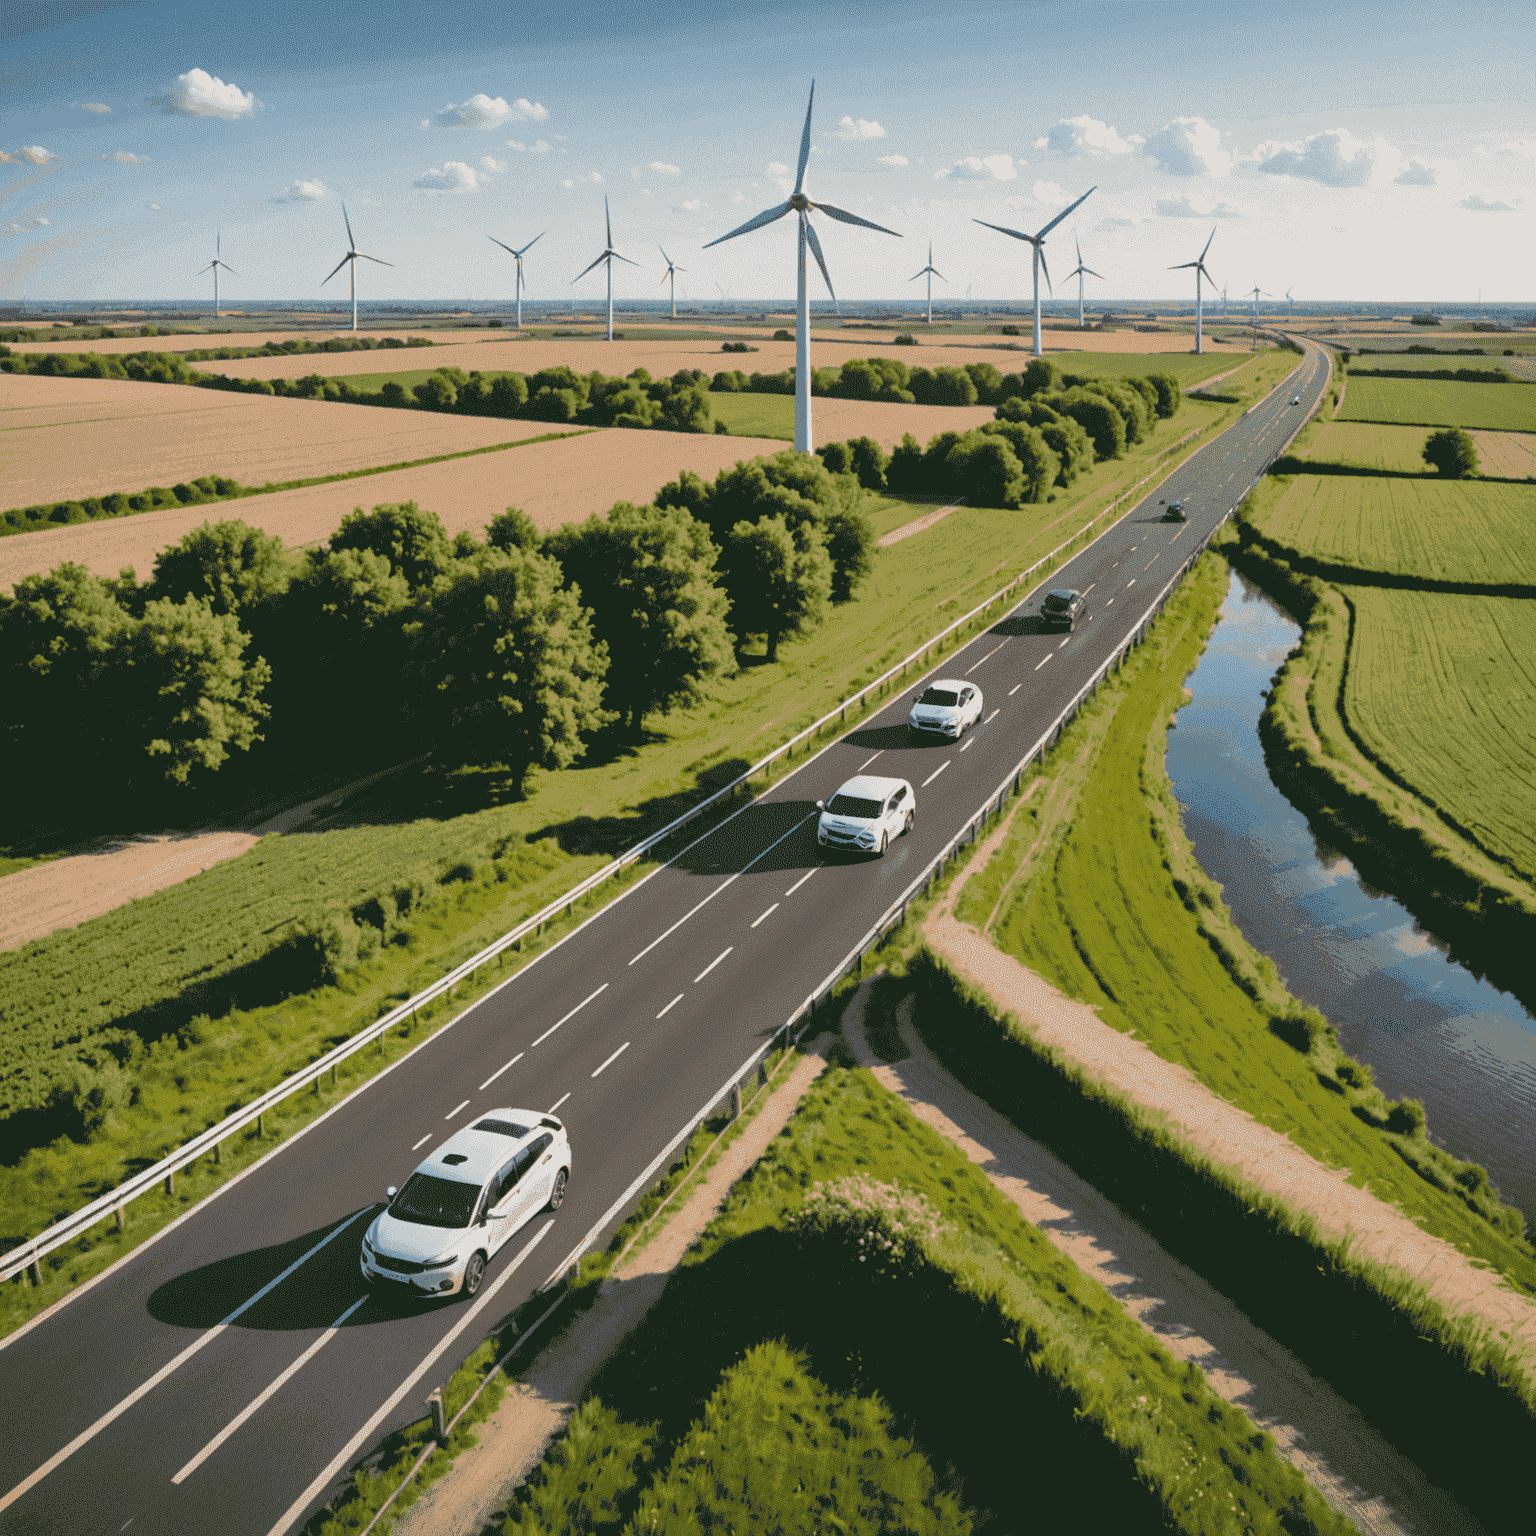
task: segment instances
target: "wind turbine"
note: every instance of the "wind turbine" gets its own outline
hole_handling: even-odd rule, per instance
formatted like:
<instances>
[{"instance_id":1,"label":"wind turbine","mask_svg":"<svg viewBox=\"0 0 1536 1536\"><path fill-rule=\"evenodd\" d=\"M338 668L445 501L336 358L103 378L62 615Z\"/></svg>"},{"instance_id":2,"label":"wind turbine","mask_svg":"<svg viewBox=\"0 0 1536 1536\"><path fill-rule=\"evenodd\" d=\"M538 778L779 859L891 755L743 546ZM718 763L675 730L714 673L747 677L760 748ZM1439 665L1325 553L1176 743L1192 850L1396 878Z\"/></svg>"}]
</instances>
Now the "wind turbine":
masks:
<instances>
[{"instance_id":1,"label":"wind turbine","mask_svg":"<svg viewBox=\"0 0 1536 1536\"><path fill-rule=\"evenodd\" d=\"M519 250L506 245L493 237L488 236L492 241L513 256L516 264L516 328L521 328L521 294L524 281L523 268L523 255L542 237L542 233Z\"/></svg>"},{"instance_id":2,"label":"wind turbine","mask_svg":"<svg viewBox=\"0 0 1536 1536\"><path fill-rule=\"evenodd\" d=\"M806 277L806 248L810 248L835 303L836 298L818 237L808 218L811 212L819 210L838 221L894 235L893 231L829 204L812 202L802 190L811 147L811 118L814 96L813 80L803 131L794 193L782 204L766 210L708 245L715 245L773 222L794 211L798 216L798 267L796 347L796 451L811 452L811 379L809 359L809 307Z\"/></svg>"},{"instance_id":3,"label":"wind turbine","mask_svg":"<svg viewBox=\"0 0 1536 1536\"><path fill-rule=\"evenodd\" d=\"M1081 330L1084 326L1084 281L1085 275L1092 275L1104 281L1101 275L1091 269L1087 269L1083 262L1078 238L1074 232L1074 239L1078 260L1078 266L1068 276L1078 276L1079 282L1078 326Z\"/></svg>"},{"instance_id":4,"label":"wind turbine","mask_svg":"<svg viewBox=\"0 0 1536 1536\"><path fill-rule=\"evenodd\" d=\"M1092 188L1066 208L1034 235L978 220L973 221L1031 244L1033 251L1033 279L1034 299L1033 350L1037 356L1042 354L1040 298L1038 288L1041 269L1045 266L1048 288L1053 292L1044 258L1043 243L1045 236L1079 206L1097 187Z\"/></svg>"},{"instance_id":5,"label":"wind turbine","mask_svg":"<svg viewBox=\"0 0 1536 1536\"><path fill-rule=\"evenodd\" d=\"M200 269L199 275L211 270L214 275L215 303L215 319L220 318L219 299L219 273L221 269L231 271L233 275L238 275L233 268L223 263L220 258L221 250L221 231L216 234L216 255L206 268Z\"/></svg>"},{"instance_id":6,"label":"wind turbine","mask_svg":"<svg viewBox=\"0 0 1536 1536\"><path fill-rule=\"evenodd\" d=\"M1267 292L1263 291L1256 285L1249 296L1253 299L1252 316L1252 324L1255 348L1256 344L1258 305L1260 297L1270 296Z\"/></svg>"},{"instance_id":7,"label":"wind turbine","mask_svg":"<svg viewBox=\"0 0 1536 1536\"><path fill-rule=\"evenodd\" d=\"M321 287L339 272L342 266L349 266L349 279L352 307L352 328L355 332L358 328L357 315L357 303L355 285L355 260L366 259L382 265L390 266L394 265L356 250L356 242L350 228L350 221L343 203L344 222L347 230L349 248L348 252L322 283Z\"/></svg>"},{"instance_id":8,"label":"wind turbine","mask_svg":"<svg viewBox=\"0 0 1536 1536\"><path fill-rule=\"evenodd\" d=\"M1204 265L1204 260L1217 230L1213 227L1212 233L1200 255L1195 261L1170 267L1169 270L1195 269L1197 286L1196 311L1196 345L1194 350L1197 355L1203 353L1203 303L1202 278L1211 280L1214 289L1216 285ZM1225 315L1225 289L1223 289L1223 312Z\"/></svg>"},{"instance_id":9,"label":"wind turbine","mask_svg":"<svg viewBox=\"0 0 1536 1536\"><path fill-rule=\"evenodd\" d=\"M914 280L918 277L927 276L927 324L932 325L931 290L932 276L939 276L942 281L947 281L932 264L932 245L930 240L928 256L928 264L909 280Z\"/></svg>"},{"instance_id":10,"label":"wind turbine","mask_svg":"<svg viewBox=\"0 0 1536 1536\"><path fill-rule=\"evenodd\" d=\"M1293 320L1294 314L1294 301L1292 295L1292 289L1288 288L1287 293L1285 297L1288 304L1288 321Z\"/></svg>"},{"instance_id":11,"label":"wind turbine","mask_svg":"<svg viewBox=\"0 0 1536 1536\"><path fill-rule=\"evenodd\" d=\"M612 244L611 223L607 197L605 193L605 223L607 239L603 253L597 258L573 280L573 284L600 264L605 264L607 275L607 341L613 341L612 260L617 259L635 266L639 264L623 256L614 249Z\"/></svg>"},{"instance_id":12,"label":"wind turbine","mask_svg":"<svg viewBox=\"0 0 1536 1536\"><path fill-rule=\"evenodd\" d=\"M658 244L658 249L661 253L667 265L667 270L662 280L664 282L671 280L671 318L676 318L676 288L675 277L676 273L687 270L675 265Z\"/></svg>"}]
</instances>

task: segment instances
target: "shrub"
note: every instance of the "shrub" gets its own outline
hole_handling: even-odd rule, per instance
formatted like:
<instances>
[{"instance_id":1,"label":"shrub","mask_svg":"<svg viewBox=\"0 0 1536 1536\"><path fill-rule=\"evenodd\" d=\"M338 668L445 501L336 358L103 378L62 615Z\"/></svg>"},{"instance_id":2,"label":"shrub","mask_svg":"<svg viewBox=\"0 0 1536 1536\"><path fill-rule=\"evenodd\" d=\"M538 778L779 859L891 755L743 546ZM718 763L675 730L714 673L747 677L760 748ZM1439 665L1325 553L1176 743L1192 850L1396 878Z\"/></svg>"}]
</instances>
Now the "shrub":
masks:
<instances>
[{"instance_id":1,"label":"shrub","mask_svg":"<svg viewBox=\"0 0 1536 1536\"><path fill-rule=\"evenodd\" d=\"M1459 479L1477 475L1479 464L1475 444L1466 432L1458 428L1445 428L1432 433L1426 441L1422 453L1423 459L1446 478Z\"/></svg>"},{"instance_id":2,"label":"shrub","mask_svg":"<svg viewBox=\"0 0 1536 1536\"><path fill-rule=\"evenodd\" d=\"M917 339L912 333L898 333L893 339L893 344L900 345L914 346L918 344Z\"/></svg>"},{"instance_id":3,"label":"shrub","mask_svg":"<svg viewBox=\"0 0 1536 1536\"><path fill-rule=\"evenodd\" d=\"M786 329L776 329L773 335L773 340L778 341L791 341L795 339L793 333Z\"/></svg>"},{"instance_id":4,"label":"shrub","mask_svg":"<svg viewBox=\"0 0 1536 1536\"><path fill-rule=\"evenodd\" d=\"M1405 1098L1390 1105L1386 1119L1386 1130L1406 1136L1420 1137L1424 1135L1427 1122L1426 1112L1422 1100Z\"/></svg>"}]
</instances>

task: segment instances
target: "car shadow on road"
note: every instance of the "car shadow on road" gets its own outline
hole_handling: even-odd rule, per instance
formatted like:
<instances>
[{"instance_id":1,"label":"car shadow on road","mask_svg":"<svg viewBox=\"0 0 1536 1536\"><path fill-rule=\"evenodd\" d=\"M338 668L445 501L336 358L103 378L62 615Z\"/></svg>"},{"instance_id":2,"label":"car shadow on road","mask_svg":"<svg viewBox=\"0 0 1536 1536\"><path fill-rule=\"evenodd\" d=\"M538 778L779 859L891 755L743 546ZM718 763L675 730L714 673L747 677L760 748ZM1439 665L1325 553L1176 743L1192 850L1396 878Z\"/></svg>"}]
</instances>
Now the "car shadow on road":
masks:
<instances>
[{"instance_id":1,"label":"car shadow on road","mask_svg":"<svg viewBox=\"0 0 1536 1536\"><path fill-rule=\"evenodd\" d=\"M1051 626L1047 626L1037 614L1025 615L1014 614L1004 618L990 628L989 633L1005 637L1051 633L1057 632Z\"/></svg>"},{"instance_id":2,"label":"car shadow on road","mask_svg":"<svg viewBox=\"0 0 1536 1536\"><path fill-rule=\"evenodd\" d=\"M850 733L845 739L846 744L862 749L873 750L893 750L918 749L929 746L943 746L952 744L948 738L914 732L904 723L899 725L870 727Z\"/></svg>"},{"instance_id":3,"label":"car shadow on road","mask_svg":"<svg viewBox=\"0 0 1536 1536\"><path fill-rule=\"evenodd\" d=\"M816 860L814 820L817 813L814 801L797 799L753 803L711 834L679 855L673 866L693 874L714 875L735 873L750 863L752 874L810 867Z\"/></svg>"}]
</instances>

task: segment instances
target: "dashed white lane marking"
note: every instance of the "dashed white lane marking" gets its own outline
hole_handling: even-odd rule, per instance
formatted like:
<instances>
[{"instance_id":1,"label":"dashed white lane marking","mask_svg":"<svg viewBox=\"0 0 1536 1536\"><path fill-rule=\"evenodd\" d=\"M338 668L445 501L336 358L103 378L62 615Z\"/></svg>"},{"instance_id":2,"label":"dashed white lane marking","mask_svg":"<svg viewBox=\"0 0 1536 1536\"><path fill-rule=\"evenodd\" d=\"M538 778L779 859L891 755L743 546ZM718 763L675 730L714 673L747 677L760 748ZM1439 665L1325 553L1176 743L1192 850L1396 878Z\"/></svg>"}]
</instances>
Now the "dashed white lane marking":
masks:
<instances>
[{"instance_id":1,"label":"dashed white lane marking","mask_svg":"<svg viewBox=\"0 0 1536 1536\"><path fill-rule=\"evenodd\" d=\"M809 871L798 881L790 888L785 893L786 897L791 895L807 882L817 871L814 867Z\"/></svg>"},{"instance_id":2,"label":"dashed white lane marking","mask_svg":"<svg viewBox=\"0 0 1536 1536\"><path fill-rule=\"evenodd\" d=\"M368 1298L366 1294L352 1303L321 1336L176 1474L171 1479L173 1485L179 1485L242 1426L316 1354L335 1337L347 1320Z\"/></svg>"},{"instance_id":3,"label":"dashed white lane marking","mask_svg":"<svg viewBox=\"0 0 1536 1536\"><path fill-rule=\"evenodd\" d=\"M776 911L781 903L775 902L755 920L750 926L754 929L775 911Z\"/></svg>"},{"instance_id":4,"label":"dashed white lane marking","mask_svg":"<svg viewBox=\"0 0 1536 1536\"><path fill-rule=\"evenodd\" d=\"M632 966L673 933L738 878L739 872L732 875L644 949L635 955L628 964Z\"/></svg>"},{"instance_id":5,"label":"dashed white lane marking","mask_svg":"<svg viewBox=\"0 0 1536 1536\"><path fill-rule=\"evenodd\" d=\"M1000 711L1000 709L996 708L986 717L986 720L982 723L989 723Z\"/></svg>"},{"instance_id":6,"label":"dashed white lane marking","mask_svg":"<svg viewBox=\"0 0 1536 1536\"><path fill-rule=\"evenodd\" d=\"M571 1097L571 1093L567 1092L548 1109L546 1113L552 1115Z\"/></svg>"},{"instance_id":7,"label":"dashed white lane marking","mask_svg":"<svg viewBox=\"0 0 1536 1536\"><path fill-rule=\"evenodd\" d=\"M1053 653L1048 653L1036 666L1034 670L1039 671L1052 657Z\"/></svg>"},{"instance_id":8,"label":"dashed white lane marking","mask_svg":"<svg viewBox=\"0 0 1536 1536\"><path fill-rule=\"evenodd\" d=\"M657 1021L666 1015L682 998L685 994L677 994L656 1016Z\"/></svg>"},{"instance_id":9,"label":"dashed white lane marking","mask_svg":"<svg viewBox=\"0 0 1536 1536\"><path fill-rule=\"evenodd\" d=\"M995 647L969 668L964 675L969 676L971 672L975 670L1005 645L1008 643L1006 637L999 645Z\"/></svg>"},{"instance_id":10,"label":"dashed white lane marking","mask_svg":"<svg viewBox=\"0 0 1536 1536\"><path fill-rule=\"evenodd\" d=\"M946 760L940 767L923 782L922 787L926 788L935 779L950 765L950 760Z\"/></svg>"},{"instance_id":11,"label":"dashed white lane marking","mask_svg":"<svg viewBox=\"0 0 1536 1536\"><path fill-rule=\"evenodd\" d=\"M1015 685L1013 689L1010 690L1008 697L1012 697L1022 686L1022 683Z\"/></svg>"},{"instance_id":12,"label":"dashed white lane marking","mask_svg":"<svg viewBox=\"0 0 1536 1536\"><path fill-rule=\"evenodd\" d=\"M604 983L584 999L564 1016L553 1026L542 1035L532 1042L530 1049L541 1043L572 1018L608 987L609 983Z\"/></svg>"},{"instance_id":13,"label":"dashed white lane marking","mask_svg":"<svg viewBox=\"0 0 1536 1536\"><path fill-rule=\"evenodd\" d=\"M729 946L694 978L694 984L698 983L726 958L733 950L734 946Z\"/></svg>"},{"instance_id":14,"label":"dashed white lane marking","mask_svg":"<svg viewBox=\"0 0 1536 1536\"><path fill-rule=\"evenodd\" d=\"M1180 537L1185 528L1181 526L1177 532L1173 536L1172 540L1170 540L1170 543Z\"/></svg>"},{"instance_id":15,"label":"dashed white lane marking","mask_svg":"<svg viewBox=\"0 0 1536 1536\"><path fill-rule=\"evenodd\" d=\"M520 1052L494 1073L480 1085L477 1091L483 1091L509 1068L523 1058L524 1052Z\"/></svg>"},{"instance_id":16,"label":"dashed white lane marking","mask_svg":"<svg viewBox=\"0 0 1536 1536\"><path fill-rule=\"evenodd\" d=\"M881 754L884 748L874 754L861 765L858 771L861 772L877 759Z\"/></svg>"},{"instance_id":17,"label":"dashed white lane marking","mask_svg":"<svg viewBox=\"0 0 1536 1536\"><path fill-rule=\"evenodd\" d=\"M1150 565L1155 562L1156 559L1160 558L1160 551L1152 557L1144 568L1144 570L1150 569Z\"/></svg>"},{"instance_id":18,"label":"dashed white lane marking","mask_svg":"<svg viewBox=\"0 0 1536 1536\"><path fill-rule=\"evenodd\" d=\"M412 1152L419 1149L429 1141L432 1137L432 1133L429 1133L411 1147Z\"/></svg>"},{"instance_id":19,"label":"dashed white lane marking","mask_svg":"<svg viewBox=\"0 0 1536 1536\"><path fill-rule=\"evenodd\" d=\"M450 1120L458 1113L467 1106L470 1101L466 1099L452 1111L444 1117L445 1121Z\"/></svg>"},{"instance_id":20,"label":"dashed white lane marking","mask_svg":"<svg viewBox=\"0 0 1536 1536\"><path fill-rule=\"evenodd\" d=\"M1107 607L1112 605L1115 599L1112 598L1107 600L1105 605L1107 609Z\"/></svg>"},{"instance_id":21,"label":"dashed white lane marking","mask_svg":"<svg viewBox=\"0 0 1536 1536\"><path fill-rule=\"evenodd\" d=\"M1064 649L1066 645L1070 643L1071 636L1069 635L1061 641L1056 650Z\"/></svg>"},{"instance_id":22,"label":"dashed white lane marking","mask_svg":"<svg viewBox=\"0 0 1536 1536\"><path fill-rule=\"evenodd\" d=\"M1127 583L1127 588L1130 586L1135 584L1136 578L1132 578L1130 582Z\"/></svg>"},{"instance_id":23,"label":"dashed white lane marking","mask_svg":"<svg viewBox=\"0 0 1536 1536\"><path fill-rule=\"evenodd\" d=\"M967 740L960 748L961 753L962 752L969 749L974 743L975 738L973 737Z\"/></svg>"},{"instance_id":24,"label":"dashed white lane marking","mask_svg":"<svg viewBox=\"0 0 1536 1536\"><path fill-rule=\"evenodd\" d=\"M590 1075L594 1079L618 1058L623 1052L629 1048L630 1042L625 1042L622 1046L617 1049L604 1063Z\"/></svg>"},{"instance_id":25,"label":"dashed white lane marking","mask_svg":"<svg viewBox=\"0 0 1536 1536\"><path fill-rule=\"evenodd\" d=\"M1093 590L1097 583L1092 583L1089 587L1084 590L1082 595L1085 597Z\"/></svg>"}]
</instances>

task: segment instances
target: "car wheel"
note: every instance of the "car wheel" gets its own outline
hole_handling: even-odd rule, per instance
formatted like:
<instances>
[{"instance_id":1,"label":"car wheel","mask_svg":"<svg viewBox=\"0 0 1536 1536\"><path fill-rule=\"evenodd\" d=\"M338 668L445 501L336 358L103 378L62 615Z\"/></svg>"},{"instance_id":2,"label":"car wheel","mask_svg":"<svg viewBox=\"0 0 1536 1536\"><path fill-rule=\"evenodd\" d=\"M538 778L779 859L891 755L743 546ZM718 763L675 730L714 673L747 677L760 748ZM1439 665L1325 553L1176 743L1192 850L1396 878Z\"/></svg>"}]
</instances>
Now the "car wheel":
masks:
<instances>
[{"instance_id":1,"label":"car wheel","mask_svg":"<svg viewBox=\"0 0 1536 1536\"><path fill-rule=\"evenodd\" d=\"M902 835L906 835L912 831L915 820L915 813L909 811L906 817Z\"/></svg>"},{"instance_id":2,"label":"car wheel","mask_svg":"<svg viewBox=\"0 0 1536 1536\"><path fill-rule=\"evenodd\" d=\"M484 1253L477 1251L470 1258L466 1266L462 1288L463 1295L471 1299L479 1290L483 1279L487 1261Z\"/></svg>"},{"instance_id":3,"label":"car wheel","mask_svg":"<svg viewBox=\"0 0 1536 1536\"><path fill-rule=\"evenodd\" d=\"M551 1211L558 1210L563 1201L568 1178L568 1170L562 1168L557 1174L550 1195L547 1208Z\"/></svg>"},{"instance_id":4,"label":"car wheel","mask_svg":"<svg viewBox=\"0 0 1536 1536\"><path fill-rule=\"evenodd\" d=\"M882 857L886 853L888 846L889 839L888 834L882 832L878 852Z\"/></svg>"}]
</instances>

